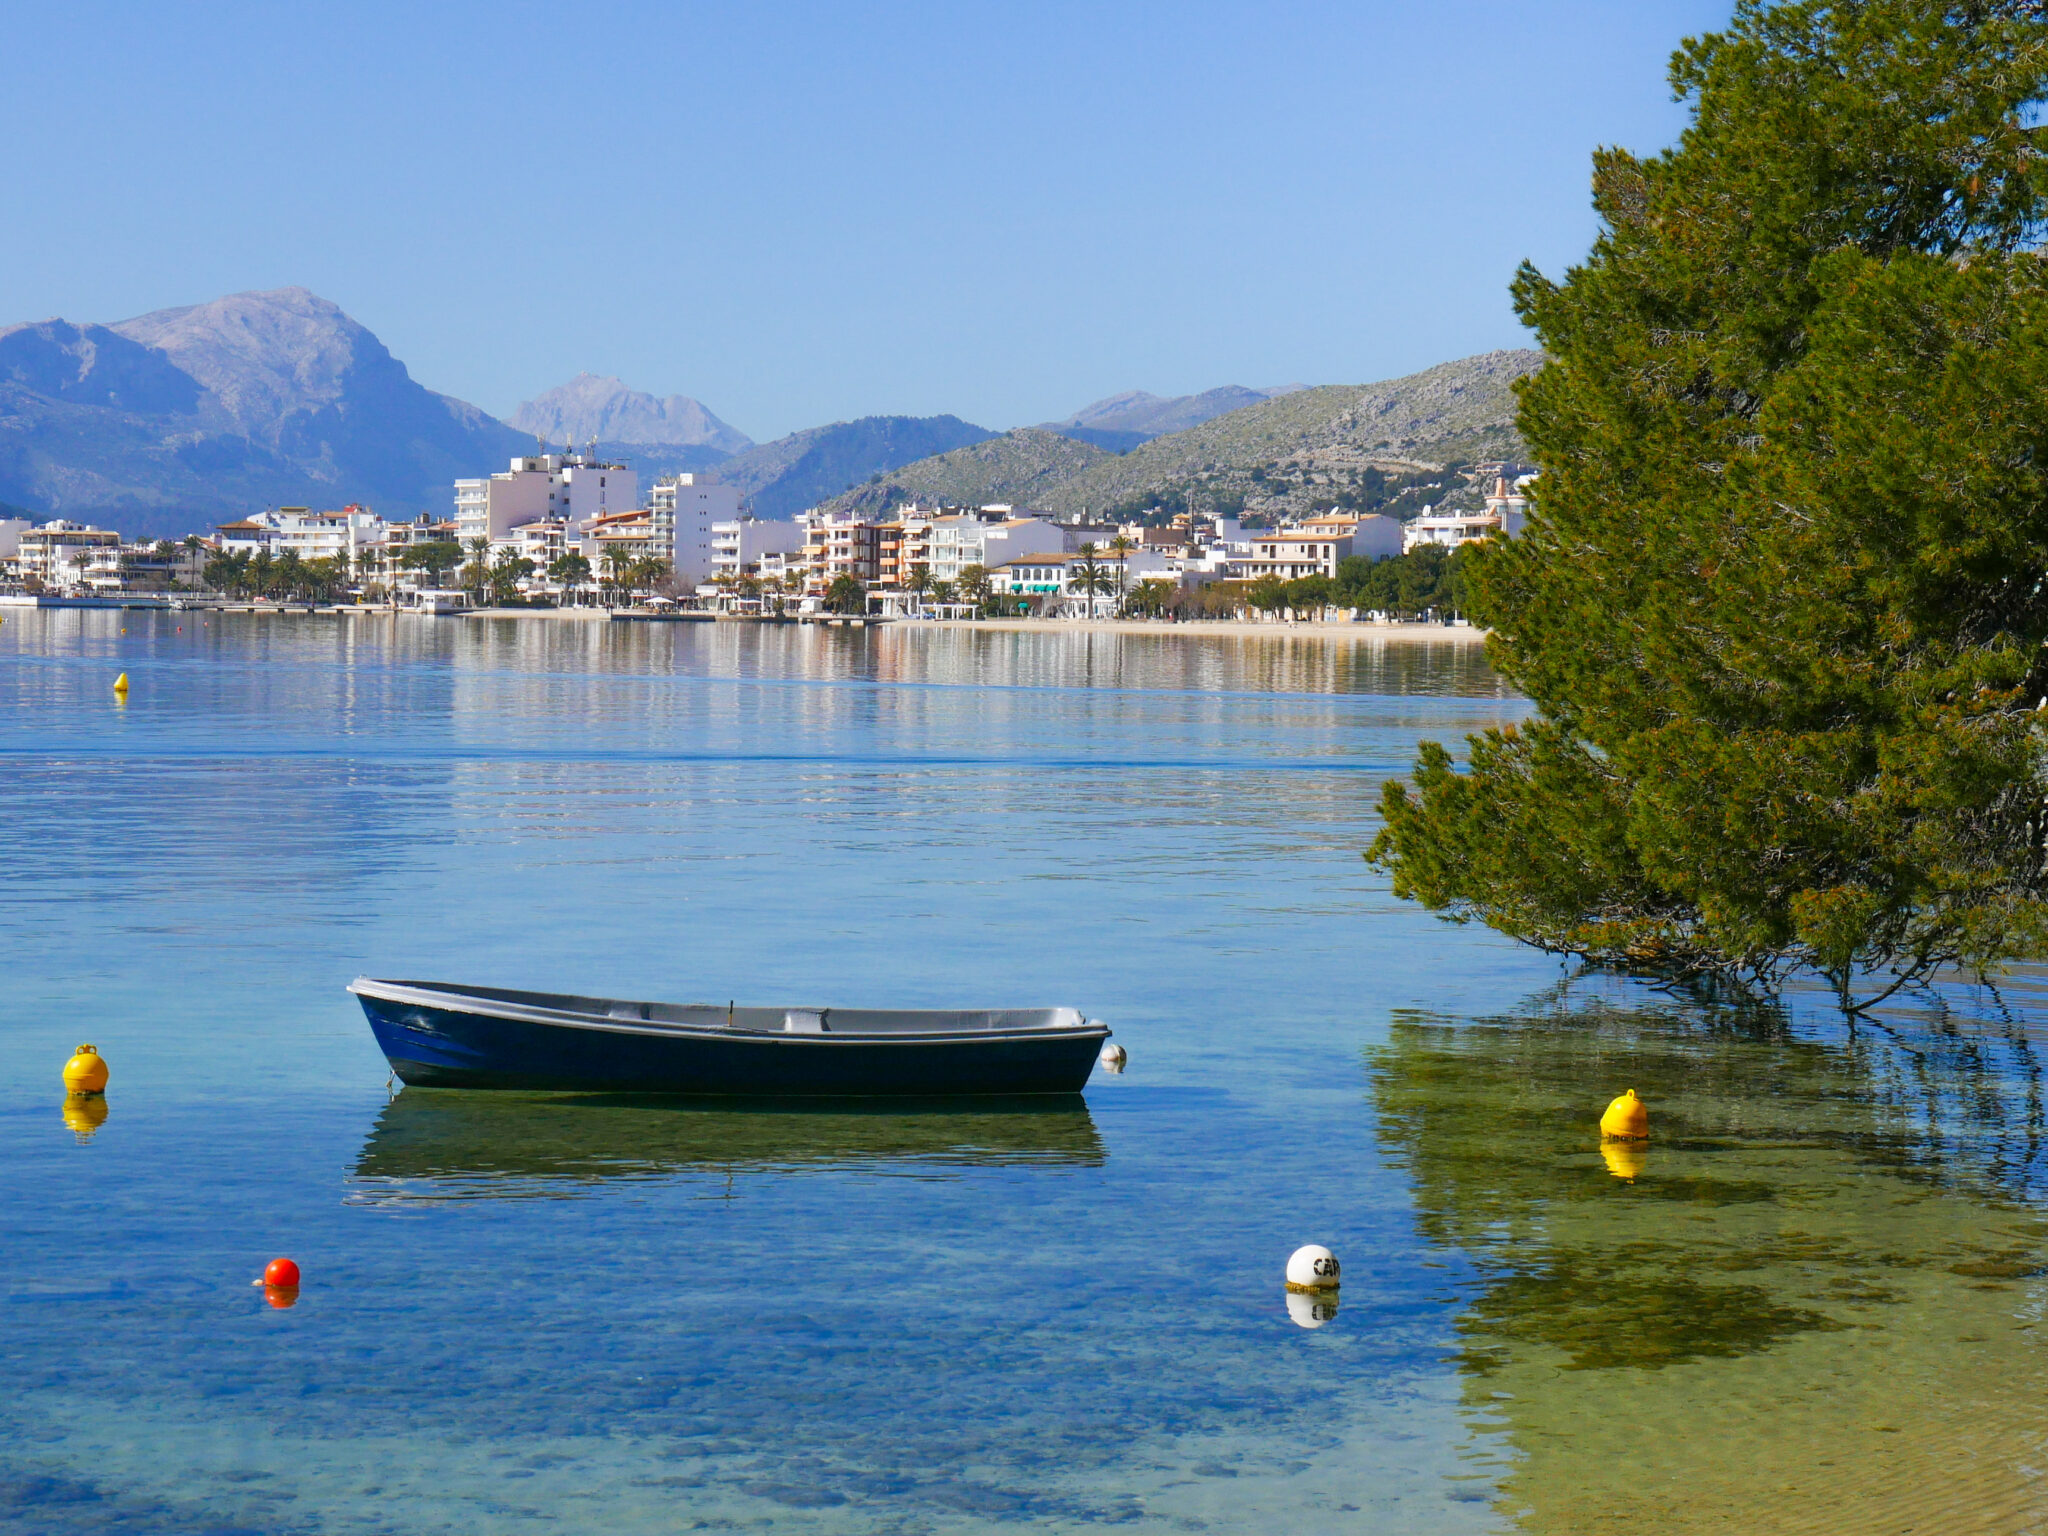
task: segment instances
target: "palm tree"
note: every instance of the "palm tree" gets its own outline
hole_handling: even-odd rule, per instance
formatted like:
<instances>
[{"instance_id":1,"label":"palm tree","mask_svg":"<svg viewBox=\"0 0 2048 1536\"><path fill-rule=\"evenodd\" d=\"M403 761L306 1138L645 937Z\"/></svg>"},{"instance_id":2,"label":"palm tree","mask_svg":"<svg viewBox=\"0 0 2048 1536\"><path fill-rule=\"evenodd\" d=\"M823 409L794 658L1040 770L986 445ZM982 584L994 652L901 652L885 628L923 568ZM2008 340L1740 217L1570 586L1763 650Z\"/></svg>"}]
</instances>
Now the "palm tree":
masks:
<instances>
[{"instance_id":1,"label":"palm tree","mask_svg":"<svg viewBox=\"0 0 2048 1536\"><path fill-rule=\"evenodd\" d=\"M1073 569L1073 579L1079 582L1088 600L1088 617L1094 617L1094 596L1104 586L1106 571L1098 560L1098 547L1092 542L1085 542L1080 547L1081 562Z\"/></svg>"},{"instance_id":2,"label":"palm tree","mask_svg":"<svg viewBox=\"0 0 2048 1536\"><path fill-rule=\"evenodd\" d=\"M843 572L833 578L826 590L826 605L835 613L854 615L864 613L866 608L865 590L860 581L849 573Z\"/></svg>"},{"instance_id":3,"label":"palm tree","mask_svg":"<svg viewBox=\"0 0 2048 1536\"><path fill-rule=\"evenodd\" d=\"M549 562L547 576L563 585L566 593L571 594L590 580L592 568L588 559L578 551L568 551Z\"/></svg>"},{"instance_id":4,"label":"palm tree","mask_svg":"<svg viewBox=\"0 0 2048 1536\"><path fill-rule=\"evenodd\" d=\"M993 594L993 584L989 573L985 566L977 563L969 565L962 570L957 586L959 599L974 604L976 612L975 616L979 618Z\"/></svg>"},{"instance_id":5,"label":"palm tree","mask_svg":"<svg viewBox=\"0 0 2048 1536\"><path fill-rule=\"evenodd\" d=\"M623 549L612 547L604 551L600 562L604 569L606 582L612 589L615 595L624 585L633 560Z\"/></svg>"},{"instance_id":6,"label":"palm tree","mask_svg":"<svg viewBox=\"0 0 2048 1536\"><path fill-rule=\"evenodd\" d=\"M466 546L470 559L466 572L470 589L480 597L489 580L490 540L482 535L468 540Z\"/></svg>"},{"instance_id":7,"label":"palm tree","mask_svg":"<svg viewBox=\"0 0 2048 1536\"><path fill-rule=\"evenodd\" d=\"M235 594L241 592L248 582L249 554L223 551L214 555L203 568L200 578L207 586L222 593Z\"/></svg>"},{"instance_id":8,"label":"palm tree","mask_svg":"<svg viewBox=\"0 0 2048 1536\"><path fill-rule=\"evenodd\" d=\"M671 573L670 562L657 556L645 555L634 560L628 570L628 578L633 589L651 591Z\"/></svg>"},{"instance_id":9,"label":"palm tree","mask_svg":"<svg viewBox=\"0 0 2048 1536\"><path fill-rule=\"evenodd\" d=\"M518 583L534 571L534 563L508 548L500 551L490 570L489 577L492 603L496 606L509 606L519 597Z\"/></svg>"},{"instance_id":10,"label":"palm tree","mask_svg":"<svg viewBox=\"0 0 2048 1536\"><path fill-rule=\"evenodd\" d=\"M273 582L281 598L305 597L312 591L313 577L308 564L296 549L288 549L278 559L274 568Z\"/></svg>"},{"instance_id":11,"label":"palm tree","mask_svg":"<svg viewBox=\"0 0 2048 1536\"><path fill-rule=\"evenodd\" d=\"M928 566L919 565L914 567L905 584L907 588L919 601L917 606L921 610L923 597L931 591L933 583Z\"/></svg>"}]
</instances>

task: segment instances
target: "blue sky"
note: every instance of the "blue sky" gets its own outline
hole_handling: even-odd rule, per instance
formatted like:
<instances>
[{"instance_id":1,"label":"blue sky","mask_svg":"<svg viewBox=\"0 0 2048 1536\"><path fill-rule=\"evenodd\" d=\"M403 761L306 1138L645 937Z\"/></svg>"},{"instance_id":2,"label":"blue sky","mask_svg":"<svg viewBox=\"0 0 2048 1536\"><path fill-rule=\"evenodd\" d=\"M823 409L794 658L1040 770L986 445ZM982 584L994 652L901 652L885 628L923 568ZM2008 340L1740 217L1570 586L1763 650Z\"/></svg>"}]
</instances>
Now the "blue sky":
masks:
<instances>
[{"instance_id":1,"label":"blue sky","mask_svg":"<svg viewBox=\"0 0 2048 1536\"><path fill-rule=\"evenodd\" d=\"M1679 130L1663 67L1679 38L1725 22L1728 5L1610 0L1441 3L907 4L479 3L0 3L11 60L0 115L9 184L0 262L0 324L52 316L103 321L246 289L302 284L335 301L379 335L422 382L499 412L585 368L643 389L690 394L757 439L857 414L953 412L996 429L1054 417L1122 388L1178 394L1226 383L1366 382L1525 339L1504 293L1517 260L1559 270L1587 248L1589 153L1603 141L1654 151Z\"/></svg>"}]
</instances>

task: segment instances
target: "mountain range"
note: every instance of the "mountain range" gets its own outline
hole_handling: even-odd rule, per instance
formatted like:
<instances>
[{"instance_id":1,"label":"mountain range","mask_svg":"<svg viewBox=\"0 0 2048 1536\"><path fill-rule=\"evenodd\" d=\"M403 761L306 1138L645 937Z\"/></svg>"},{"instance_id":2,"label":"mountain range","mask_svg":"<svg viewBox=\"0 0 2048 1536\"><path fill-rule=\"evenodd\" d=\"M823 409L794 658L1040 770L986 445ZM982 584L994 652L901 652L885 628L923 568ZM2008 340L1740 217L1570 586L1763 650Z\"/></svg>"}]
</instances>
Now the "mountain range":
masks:
<instances>
[{"instance_id":1,"label":"mountain range","mask_svg":"<svg viewBox=\"0 0 2048 1536\"><path fill-rule=\"evenodd\" d=\"M1194 510L1282 519L1338 506L1406 514L1427 503L1462 505L1484 490L1461 466L1518 460L1526 451L1515 426L1514 382L1542 364L1540 351L1512 350L1483 354L1373 385L1289 389L1116 453L1072 442L1050 451L1051 429L1027 428L897 470L834 499L830 507L878 512L910 499L968 504L1011 502L1057 513L1121 516Z\"/></svg>"},{"instance_id":2,"label":"mountain range","mask_svg":"<svg viewBox=\"0 0 2048 1536\"><path fill-rule=\"evenodd\" d=\"M43 513L111 523L133 536L180 534L266 505L366 502L394 511L446 509L452 480L496 465L531 441L475 407L421 387L368 329L302 287L242 294L107 325L52 320L0 329L0 498Z\"/></svg>"},{"instance_id":3,"label":"mountain range","mask_svg":"<svg viewBox=\"0 0 2048 1536\"><path fill-rule=\"evenodd\" d=\"M453 479L490 473L541 439L630 456L645 483L658 473L692 469L738 485L755 516L787 518L816 503L881 510L910 497L972 503L1003 501L1065 512L1131 512L1187 506L1274 514L1460 492L1445 465L1518 455L1510 384L1541 361L1535 352L1491 353L1381 385L1220 389L1170 398L1133 390L1097 401L1060 421L1000 434L954 417L875 416L813 428L758 445L687 395L655 396L588 372L523 404L509 423L420 385L374 335L332 303L299 287L240 294L104 325L51 319L0 329L0 505L116 526L132 537L177 536L266 506L368 504L389 516L450 510Z\"/></svg>"}]
</instances>

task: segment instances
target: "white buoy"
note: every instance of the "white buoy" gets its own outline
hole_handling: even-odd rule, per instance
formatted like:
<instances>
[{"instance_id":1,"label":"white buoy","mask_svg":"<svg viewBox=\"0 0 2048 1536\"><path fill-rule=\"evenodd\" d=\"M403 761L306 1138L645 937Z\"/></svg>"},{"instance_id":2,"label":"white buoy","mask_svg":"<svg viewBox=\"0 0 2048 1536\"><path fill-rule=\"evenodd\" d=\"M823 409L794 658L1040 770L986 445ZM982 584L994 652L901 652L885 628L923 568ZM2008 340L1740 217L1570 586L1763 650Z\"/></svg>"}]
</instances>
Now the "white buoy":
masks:
<instances>
[{"instance_id":1,"label":"white buoy","mask_svg":"<svg viewBox=\"0 0 2048 1536\"><path fill-rule=\"evenodd\" d=\"M1339 1303L1335 1292L1327 1291L1311 1293L1290 1290L1285 1298L1289 1318L1299 1327L1312 1330L1322 1327L1336 1317Z\"/></svg>"},{"instance_id":2,"label":"white buoy","mask_svg":"<svg viewBox=\"0 0 2048 1536\"><path fill-rule=\"evenodd\" d=\"M1108 1042L1103 1046L1098 1059L1103 1070L1111 1074L1120 1074L1124 1071L1127 1060L1127 1054L1125 1048L1113 1042Z\"/></svg>"},{"instance_id":3,"label":"white buoy","mask_svg":"<svg viewBox=\"0 0 2048 1536\"><path fill-rule=\"evenodd\" d=\"M1312 1293L1336 1290L1340 1283L1340 1265L1329 1248L1312 1244L1301 1247L1292 1254L1286 1265L1286 1284L1290 1292Z\"/></svg>"}]
</instances>

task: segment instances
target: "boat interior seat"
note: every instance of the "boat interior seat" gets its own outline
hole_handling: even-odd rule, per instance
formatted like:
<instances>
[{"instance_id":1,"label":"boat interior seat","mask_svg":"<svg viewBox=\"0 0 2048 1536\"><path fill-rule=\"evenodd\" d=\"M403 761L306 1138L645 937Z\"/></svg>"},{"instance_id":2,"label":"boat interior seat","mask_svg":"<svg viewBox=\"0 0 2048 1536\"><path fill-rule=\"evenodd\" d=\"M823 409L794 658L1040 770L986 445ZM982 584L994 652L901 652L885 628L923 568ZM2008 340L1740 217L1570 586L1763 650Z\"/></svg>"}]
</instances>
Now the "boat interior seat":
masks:
<instances>
[{"instance_id":1,"label":"boat interior seat","mask_svg":"<svg viewBox=\"0 0 2048 1536\"><path fill-rule=\"evenodd\" d=\"M679 1004L403 980L392 984L464 997L526 1005L574 1014L618 1020L785 1035L900 1035L959 1034L1004 1030L1075 1029L1091 1023L1079 1011L1065 1007L982 1010L900 1010L817 1007L755 1007L713 1003Z\"/></svg>"}]
</instances>

